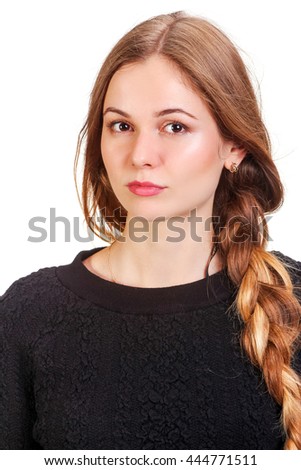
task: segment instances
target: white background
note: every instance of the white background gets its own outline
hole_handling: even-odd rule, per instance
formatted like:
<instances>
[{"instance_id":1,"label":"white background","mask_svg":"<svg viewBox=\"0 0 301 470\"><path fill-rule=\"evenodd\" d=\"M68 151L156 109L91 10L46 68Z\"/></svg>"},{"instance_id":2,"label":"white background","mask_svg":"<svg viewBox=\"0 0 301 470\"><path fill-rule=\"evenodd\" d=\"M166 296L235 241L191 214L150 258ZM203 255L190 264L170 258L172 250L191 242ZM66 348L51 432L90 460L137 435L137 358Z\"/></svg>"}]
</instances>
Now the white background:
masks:
<instances>
[{"instance_id":1,"label":"white background","mask_svg":"<svg viewBox=\"0 0 301 470\"><path fill-rule=\"evenodd\" d=\"M299 241L300 171L300 56L301 32L297 1L291 0L273 2L257 0L246 2L239 0L166 0L145 2L129 0L118 1L86 0L12 0L0 3L1 72L0 77L0 122L1 140L0 185L1 217L0 244L1 248L0 295L16 279L42 267L70 263L79 251L102 245L96 238L93 243L80 243L71 238L71 242L65 242L63 224L56 225L56 242L31 243L27 240L29 235L38 236L29 231L28 220L38 215L47 219L44 228L48 229L50 207L55 208L57 216L67 217L72 224L76 216L84 228L83 219L77 198L73 178L73 164L78 133L85 120L91 88L103 59L117 40L137 23L151 16L178 10L182 10L205 17L220 26L243 51L243 56L254 73L260 85L264 117L273 142L273 155L286 188L286 198L284 206L269 222L271 241L269 248L279 250L296 259L301 259L301 250ZM80 235L86 236L83 227Z\"/></svg>"}]
</instances>

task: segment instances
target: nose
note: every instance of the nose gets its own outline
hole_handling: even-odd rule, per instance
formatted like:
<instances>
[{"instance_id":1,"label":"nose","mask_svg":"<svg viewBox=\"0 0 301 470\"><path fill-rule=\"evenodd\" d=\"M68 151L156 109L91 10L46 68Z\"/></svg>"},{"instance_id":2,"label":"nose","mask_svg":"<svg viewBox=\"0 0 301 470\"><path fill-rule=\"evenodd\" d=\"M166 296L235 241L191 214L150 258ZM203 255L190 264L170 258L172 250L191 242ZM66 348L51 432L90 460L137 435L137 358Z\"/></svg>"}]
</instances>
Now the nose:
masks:
<instances>
[{"instance_id":1,"label":"nose","mask_svg":"<svg viewBox=\"0 0 301 470\"><path fill-rule=\"evenodd\" d=\"M160 162L160 153L159 144L157 136L153 133L149 131L141 131L135 137L132 143L130 151L130 157L132 166L139 167L156 167Z\"/></svg>"}]
</instances>

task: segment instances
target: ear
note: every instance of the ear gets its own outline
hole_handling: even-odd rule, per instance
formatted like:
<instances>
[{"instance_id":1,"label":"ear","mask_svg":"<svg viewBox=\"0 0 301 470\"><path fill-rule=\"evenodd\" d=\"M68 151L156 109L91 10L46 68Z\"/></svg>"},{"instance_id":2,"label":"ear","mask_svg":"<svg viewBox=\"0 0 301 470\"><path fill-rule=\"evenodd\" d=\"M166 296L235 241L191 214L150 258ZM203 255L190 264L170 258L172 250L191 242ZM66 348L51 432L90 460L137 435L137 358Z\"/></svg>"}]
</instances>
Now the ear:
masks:
<instances>
[{"instance_id":1,"label":"ear","mask_svg":"<svg viewBox=\"0 0 301 470\"><path fill-rule=\"evenodd\" d=\"M246 155L247 152L242 145L236 144L237 143L230 141L232 142L227 142L224 147L223 152L224 165L227 170L230 170L233 163L235 163L237 167L238 167Z\"/></svg>"}]
</instances>

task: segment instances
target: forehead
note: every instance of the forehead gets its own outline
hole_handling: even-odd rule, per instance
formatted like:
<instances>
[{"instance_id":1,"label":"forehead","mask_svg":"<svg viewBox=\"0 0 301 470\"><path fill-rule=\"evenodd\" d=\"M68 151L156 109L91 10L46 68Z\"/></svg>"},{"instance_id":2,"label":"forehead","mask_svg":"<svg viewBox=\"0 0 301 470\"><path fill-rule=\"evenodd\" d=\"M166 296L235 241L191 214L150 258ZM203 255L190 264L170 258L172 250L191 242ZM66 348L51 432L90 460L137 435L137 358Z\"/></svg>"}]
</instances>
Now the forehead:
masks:
<instances>
[{"instance_id":1,"label":"forehead","mask_svg":"<svg viewBox=\"0 0 301 470\"><path fill-rule=\"evenodd\" d=\"M166 107L177 105L178 106L192 106L194 109L204 103L202 99L193 89L188 80L176 65L162 56L155 55L141 62L126 65L119 69L113 76L110 82L105 98L104 107L109 106L142 107L145 109L161 106Z\"/></svg>"}]
</instances>

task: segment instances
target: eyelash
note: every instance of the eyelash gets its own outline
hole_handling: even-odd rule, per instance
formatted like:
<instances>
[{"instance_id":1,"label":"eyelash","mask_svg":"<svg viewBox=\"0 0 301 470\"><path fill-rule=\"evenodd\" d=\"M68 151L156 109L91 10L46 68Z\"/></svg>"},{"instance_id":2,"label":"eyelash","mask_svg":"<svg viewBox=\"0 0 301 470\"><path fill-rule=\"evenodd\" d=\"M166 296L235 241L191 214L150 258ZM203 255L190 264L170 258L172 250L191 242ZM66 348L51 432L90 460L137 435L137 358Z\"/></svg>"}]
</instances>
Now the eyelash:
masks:
<instances>
[{"instance_id":1,"label":"eyelash","mask_svg":"<svg viewBox=\"0 0 301 470\"><path fill-rule=\"evenodd\" d=\"M172 121L170 122L163 127L165 127L173 125L178 125L182 127L182 131L178 132L171 132L168 134L173 134L173 135L177 134L181 134L180 135L187 132L188 130L187 126L186 126L180 122L176 121Z\"/></svg>"},{"instance_id":2,"label":"eyelash","mask_svg":"<svg viewBox=\"0 0 301 470\"><path fill-rule=\"evenodd\" d=\"M176 134L182 135L182 134L187 132L188 131L188 127L180 122L178 121L171 121L169 122L162 127L165 128L168 126L177 125L181 126L182 130L179 132L167 132L167 134L172 135L178 135ZM130 127L131 128L132 126L126 122L124 121L118 120L114 120L116 121L109 122L107 125L107 126L112 132L119 133L127 132L130 130L120 131L122 130L116 131L114 131L114 126L118 124L124 124Z\"/></svg>"},{"instance_id":3,"label":"eyelash","mask_svg":"<svg viewBox=\"0 0 301 470\"><path fill-rule=\"evenodd\" d=\"M131 127L130 124L129 124L124 121L112 121L107 124L107 126L112 132L121 133L124 131L114 131L114 126L117 124L125 124L130 127Z\"/></svg>"}]
</instances>

